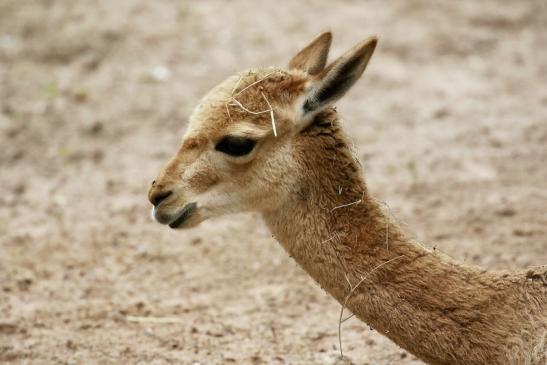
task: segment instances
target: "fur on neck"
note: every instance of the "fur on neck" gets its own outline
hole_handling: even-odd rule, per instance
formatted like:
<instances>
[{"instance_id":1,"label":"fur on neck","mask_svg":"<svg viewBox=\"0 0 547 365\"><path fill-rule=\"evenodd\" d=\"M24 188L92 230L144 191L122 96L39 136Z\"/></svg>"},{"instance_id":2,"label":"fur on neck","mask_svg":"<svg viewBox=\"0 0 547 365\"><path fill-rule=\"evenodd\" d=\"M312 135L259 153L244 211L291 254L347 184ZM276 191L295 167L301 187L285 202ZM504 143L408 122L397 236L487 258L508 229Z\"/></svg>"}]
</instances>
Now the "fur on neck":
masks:
<instances>
[{"instance_id":1,"label":"fur on neck","mask_svg":"<svg viewBox=\"0 0 547 365\"><path fill-rule=\"evenodd\" d=\"M303 174L280 209L263 214L265 221L286 251L330 294L342 304L352 292L346 305L356 316L410 352L431 364L538 364L545 359L547 348L547 271L533 273L543 280L531 280L531 273L493 272L459 263L443 254L411 241L401 231L381 210L378 203L368 194L358 161L353 157L347 138L342 131L336 110L330 109L318 115L310 126L302 131L294 143L300 157L297 163Z\"/></svg>"}]
</instances>

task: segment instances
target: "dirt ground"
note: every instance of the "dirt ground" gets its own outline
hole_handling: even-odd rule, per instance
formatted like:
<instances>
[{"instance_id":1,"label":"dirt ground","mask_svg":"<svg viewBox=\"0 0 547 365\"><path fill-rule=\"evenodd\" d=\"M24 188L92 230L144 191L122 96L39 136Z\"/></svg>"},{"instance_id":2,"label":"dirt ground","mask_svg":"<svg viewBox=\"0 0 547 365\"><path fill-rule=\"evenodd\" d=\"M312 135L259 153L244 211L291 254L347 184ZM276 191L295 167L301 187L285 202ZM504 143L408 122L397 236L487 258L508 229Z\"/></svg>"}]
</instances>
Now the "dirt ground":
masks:
<instances>
[{"instance_id":1,"label":"dirt ground","mask_svg":"<svg viewBox=\"0 0 547 365\"><path fill-rule=\"evenodd\" d=\"M204 93L227 76L247 67L285 65L295 51L323 29L334 30L333 57L369 35L376 34L381 40L364 78L338 106L362 160L371 192L389 205L390 211L415 237L461 260L491 268L520 268L547 263L547 4L544 0L515 2L477 1L289 1L253 2L249 1L39 0L0 0L0 347L0 364L333 364L339 353L337 334L339 305L322 291L281 249L256 215L233 216L206 222L191 231L172 231L151 221L146 191L159 168L176 149L188 115ZM424 364L353 318L343 325L344 352L357 365ZM135 322L132 316L153 318L157 321Z\"/></svg>"}]
</instances>

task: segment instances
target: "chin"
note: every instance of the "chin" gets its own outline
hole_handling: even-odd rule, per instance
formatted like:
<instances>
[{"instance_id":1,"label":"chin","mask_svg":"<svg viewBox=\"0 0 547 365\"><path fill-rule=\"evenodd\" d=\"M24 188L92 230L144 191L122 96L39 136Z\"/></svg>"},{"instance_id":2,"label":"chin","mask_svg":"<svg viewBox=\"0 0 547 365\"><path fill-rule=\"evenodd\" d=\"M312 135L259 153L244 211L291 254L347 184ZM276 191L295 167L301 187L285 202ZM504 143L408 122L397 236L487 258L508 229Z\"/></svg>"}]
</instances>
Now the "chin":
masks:
<instances>
[{"instance_id":1,"label":"chin","mask_svg":"<svg viewBox=\"0 0 547 365\"><path fill-rule=\"evenodd\" d=\"M187 220L179 224L175 225L169 225L169 228L176 230L181 230L190 229L195 227L205 220L206 219L202 219L197 215L191 217Z\"/></svg>"},{"instance_id":2,"label":"chin","mask_svg":"<svg viewBox=\"0 0 547 365\"><path fill-rule=\"evenodd\" d=\"M152 218L157 222L163 225L166 225L173 229L182 229L195 227L205 219L198 208L197 203L193 202L192 203L188 203L174 212L167 212L160 207L153 208L152 213Z\"/></svg>"}]
</instances>

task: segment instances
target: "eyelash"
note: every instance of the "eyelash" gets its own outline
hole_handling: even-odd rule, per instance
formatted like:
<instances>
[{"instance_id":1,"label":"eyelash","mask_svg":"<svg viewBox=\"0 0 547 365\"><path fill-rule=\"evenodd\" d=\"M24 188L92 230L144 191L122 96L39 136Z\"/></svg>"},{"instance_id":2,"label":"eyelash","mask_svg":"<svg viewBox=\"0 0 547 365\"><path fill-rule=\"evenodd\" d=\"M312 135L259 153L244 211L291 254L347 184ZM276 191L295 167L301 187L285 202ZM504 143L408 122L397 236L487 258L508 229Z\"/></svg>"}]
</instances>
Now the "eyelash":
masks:
<instances>
[{"instance_id":1,"label":"eyelash","mask_svg":"<svg viewBox=\"0 0 547 365\"><path fill-rule=\"evenodd\" d=\"M231 136L224 136L215 146L215 150L227 154L231 156L238 157L244 156L250 153L254 148L256 144L255 140L243 137Z\"/></svg>"}]
</instances>

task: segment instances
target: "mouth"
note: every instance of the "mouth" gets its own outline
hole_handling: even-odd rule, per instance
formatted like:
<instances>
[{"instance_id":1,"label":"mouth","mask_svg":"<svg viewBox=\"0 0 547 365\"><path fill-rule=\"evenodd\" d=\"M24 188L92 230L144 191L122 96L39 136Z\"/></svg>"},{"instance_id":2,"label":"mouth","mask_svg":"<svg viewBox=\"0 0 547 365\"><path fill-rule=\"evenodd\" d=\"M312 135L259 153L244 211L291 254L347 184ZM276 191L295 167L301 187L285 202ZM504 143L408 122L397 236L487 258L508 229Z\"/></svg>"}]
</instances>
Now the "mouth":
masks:
<instances>
[{"instance_id":1,"label":"mouth","mask_svg":"<svg viewBox=\"0 0 547 365\"><path fill-rule=\"evenodd\" d=\"M187 204L180 210L175 214L172 221L168 224L170 228L177 228L184 224L192 215L196 210L197 206L197 203L193 202L194 203L189 203Z\"/></svg>"}]
</instances>

